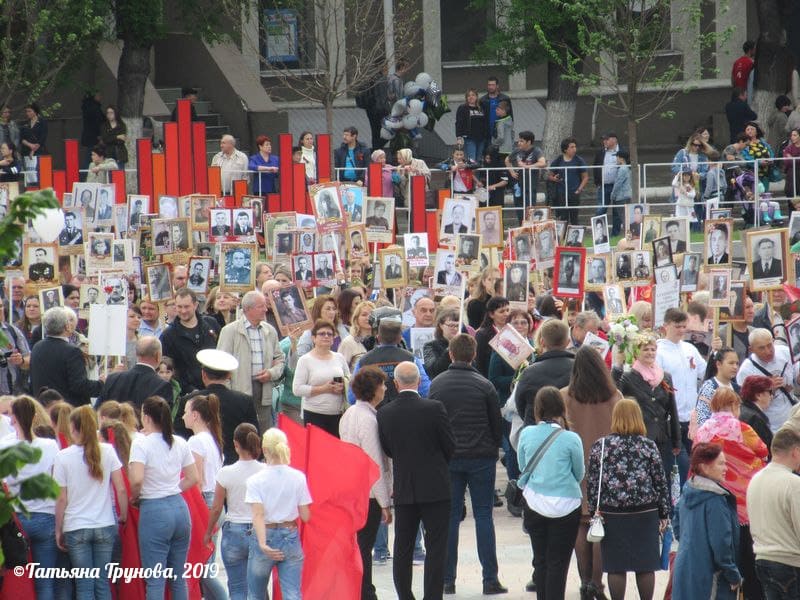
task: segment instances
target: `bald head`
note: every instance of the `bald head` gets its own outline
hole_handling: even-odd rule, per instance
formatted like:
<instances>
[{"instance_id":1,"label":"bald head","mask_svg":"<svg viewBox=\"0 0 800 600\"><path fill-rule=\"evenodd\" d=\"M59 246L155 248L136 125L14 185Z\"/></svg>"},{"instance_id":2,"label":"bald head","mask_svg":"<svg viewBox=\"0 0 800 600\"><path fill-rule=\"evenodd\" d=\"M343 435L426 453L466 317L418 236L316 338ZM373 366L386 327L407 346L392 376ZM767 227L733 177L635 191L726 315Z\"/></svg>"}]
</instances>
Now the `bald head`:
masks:
<instances>
[{"instance_id":1,"label":"bald head","mask_svg":"<svg viewBox=\"0 0 800 600\"><path fill-rule=\"evenodd\" d=\"M280 287L281 287L281 283L273 279L269 279L264 282L261 287L261 291L266 297L269 293L269 292Z\"/></svg>"},{"instance_id":2,"label":"bald head","mask_svg":"<svg viewBox=\"0 0 800 600\"><path fill-rule=\"evenodd\" d=\"M143 336L136 341L136 351L137 361L156 367L157 367L161 359L162 353L162 345L158 338L154 336Z\"/></svg>"},{"instance_id":3,"label":"bald head","mask_svg":"<svg viewBox=\"0 0 800 600\"><path fill-rule=\"evenodd\" d=\"M395 381L398 392L409 390L417 391L420 380L420 373L418 368L414 362L402 362L395 367L394 375Z\"/></svg>"}]
</instances>

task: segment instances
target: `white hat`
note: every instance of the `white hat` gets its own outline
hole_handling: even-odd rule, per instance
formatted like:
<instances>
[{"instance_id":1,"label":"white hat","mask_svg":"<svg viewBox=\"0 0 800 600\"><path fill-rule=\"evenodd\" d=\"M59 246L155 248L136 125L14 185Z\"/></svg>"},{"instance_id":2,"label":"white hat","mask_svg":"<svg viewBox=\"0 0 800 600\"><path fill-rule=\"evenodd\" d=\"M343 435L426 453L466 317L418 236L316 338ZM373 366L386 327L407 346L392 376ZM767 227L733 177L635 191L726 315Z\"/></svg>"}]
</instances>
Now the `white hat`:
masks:
<instances>
[{"instance_id":1,"label":"white hat","mask_svg":"<svg viewBox=\"0 0 800 600\"><path fill-rule=\"evenodd\" d=\"M237 359L229 353L221 350L213 349L204 349L197 353L196 358L201 365L215 371L226 372L231 372L238 369L239 363Z\"/></svg>"}]
</instances>

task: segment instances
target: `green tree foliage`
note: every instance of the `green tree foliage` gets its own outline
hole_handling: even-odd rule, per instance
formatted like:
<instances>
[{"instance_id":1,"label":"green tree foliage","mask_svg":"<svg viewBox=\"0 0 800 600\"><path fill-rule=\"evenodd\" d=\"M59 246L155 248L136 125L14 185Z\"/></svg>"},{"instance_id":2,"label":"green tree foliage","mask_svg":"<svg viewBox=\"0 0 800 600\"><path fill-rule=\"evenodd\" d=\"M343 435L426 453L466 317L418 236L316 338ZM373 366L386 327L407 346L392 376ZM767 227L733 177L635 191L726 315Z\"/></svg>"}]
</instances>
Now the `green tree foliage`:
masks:
<instances>
[{"instance_id":1,"label":"green tree foliage","mask_svg":"<svg viewBox=\"0 0 800 600\"><path fill-rule=\"evenodd\" d=\"M106 27L104 16L107 12L107 3L97 0L0 0L0 101L0 105L16 100L29 101L37 99L64 81L79 64L87 49L92 48L101 38Z\"/></svg>"}]
</instances>

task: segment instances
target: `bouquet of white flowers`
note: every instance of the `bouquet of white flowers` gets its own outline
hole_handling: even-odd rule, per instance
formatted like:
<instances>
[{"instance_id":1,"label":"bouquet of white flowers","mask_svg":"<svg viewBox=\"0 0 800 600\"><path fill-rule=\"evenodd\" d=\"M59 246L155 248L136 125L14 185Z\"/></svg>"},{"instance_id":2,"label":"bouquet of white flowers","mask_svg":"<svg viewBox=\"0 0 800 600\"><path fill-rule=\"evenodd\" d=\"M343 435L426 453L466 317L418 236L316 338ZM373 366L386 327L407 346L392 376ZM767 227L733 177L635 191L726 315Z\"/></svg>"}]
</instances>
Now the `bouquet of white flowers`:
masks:
<instances>
[{"instance_id":1,"label":"bouquet of white flowers","mask_svg":"<svg viewBox=\"0 0 800 600\"><path fill-rule=\"evenodd\" d=\"M631 315L619 317L611 323L608 336L609 345L623 355L624 359L624 364L631 365L636 357L638 349L635 343L639 332L636 316Z\"/></svg>"}]
</instances>

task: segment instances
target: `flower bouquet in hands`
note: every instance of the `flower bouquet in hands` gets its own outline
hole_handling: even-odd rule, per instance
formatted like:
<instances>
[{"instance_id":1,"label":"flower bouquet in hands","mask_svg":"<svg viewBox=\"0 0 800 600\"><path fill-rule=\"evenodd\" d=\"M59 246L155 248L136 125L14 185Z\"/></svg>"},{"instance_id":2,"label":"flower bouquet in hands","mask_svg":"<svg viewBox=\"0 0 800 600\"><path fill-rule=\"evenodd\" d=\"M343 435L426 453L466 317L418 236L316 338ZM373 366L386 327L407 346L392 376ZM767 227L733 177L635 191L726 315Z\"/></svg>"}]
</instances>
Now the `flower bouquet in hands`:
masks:
<instances>
[{"instance_id":1,"label":"flower bouquet in hands","mask_svg":"<svg viewBox=\"0 0 800 600\"><path fill-rule=\"evenodd\" d=\"M623 362L625 366L630 366L634 362L637 352L637 347L636 343L639 330L636 317L632 315L628 315L619 317L611 322L608 334L608 342L614 352L623 357Z\"/></svg>"}]
</instances>

